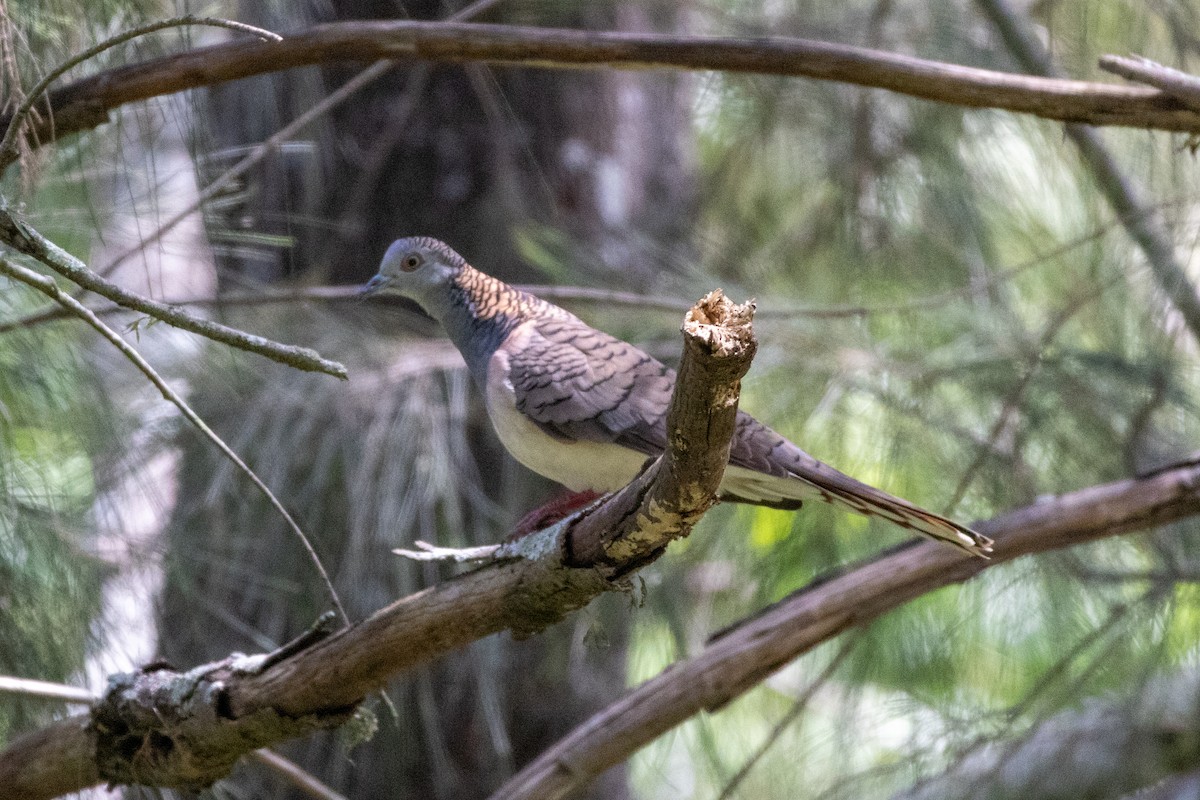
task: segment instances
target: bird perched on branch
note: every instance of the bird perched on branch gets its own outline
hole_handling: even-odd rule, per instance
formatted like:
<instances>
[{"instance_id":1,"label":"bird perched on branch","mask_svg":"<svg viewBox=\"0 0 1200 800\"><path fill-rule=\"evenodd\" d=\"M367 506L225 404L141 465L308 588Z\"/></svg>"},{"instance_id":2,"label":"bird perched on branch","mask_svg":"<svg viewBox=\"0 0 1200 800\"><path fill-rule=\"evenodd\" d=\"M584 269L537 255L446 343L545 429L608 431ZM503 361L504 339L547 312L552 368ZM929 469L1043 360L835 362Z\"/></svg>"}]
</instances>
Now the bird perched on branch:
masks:
<instances>
[{"instance_id":1,"label":"bird perched on branch","mask_svg":"<svg viewBox=\"0 0 1200 800\"><path fill-rule=\"evenodd\" d=\"M609 492L625 486L639 471L648 457L660 455L666 447L666 419L676 373L638 348L595 329L563 309L476 270L448 245L428 237L409 237L394 242L385 253L378 274L365 285L363 293L409 297L440 322L465 359L475 383L482 389L490 418L503 445L524 466L575 491ZM860 482L811 457L794 444L744 412L739 412L721 488L721 499L785 509L798 509L803 501L815 499L867 516L877 516L980 557L991 551L991 540L953 521Z\"/></svg>"}]
</instances>

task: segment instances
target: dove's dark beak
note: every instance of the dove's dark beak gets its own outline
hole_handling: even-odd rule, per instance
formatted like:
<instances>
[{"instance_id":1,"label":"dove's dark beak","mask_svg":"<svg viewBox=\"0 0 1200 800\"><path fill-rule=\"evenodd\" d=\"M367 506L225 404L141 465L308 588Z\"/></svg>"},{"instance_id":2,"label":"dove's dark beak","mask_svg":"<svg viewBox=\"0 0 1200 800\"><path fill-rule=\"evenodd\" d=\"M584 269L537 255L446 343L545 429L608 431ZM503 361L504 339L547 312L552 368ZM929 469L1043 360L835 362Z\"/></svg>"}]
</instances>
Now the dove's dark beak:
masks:
<instances>
[{"instance_id":1,"label":"dove's dark beak","mask_svg":"<svg viewBox=\"0 0 1200 800\"><path fill-rule=\"evenodd\" d=\"M359 292L359 297L364 298L373 294L383 287L387 283L387 279L382 275L377 274L366 283Z\"/></svg>"}]
</instances>

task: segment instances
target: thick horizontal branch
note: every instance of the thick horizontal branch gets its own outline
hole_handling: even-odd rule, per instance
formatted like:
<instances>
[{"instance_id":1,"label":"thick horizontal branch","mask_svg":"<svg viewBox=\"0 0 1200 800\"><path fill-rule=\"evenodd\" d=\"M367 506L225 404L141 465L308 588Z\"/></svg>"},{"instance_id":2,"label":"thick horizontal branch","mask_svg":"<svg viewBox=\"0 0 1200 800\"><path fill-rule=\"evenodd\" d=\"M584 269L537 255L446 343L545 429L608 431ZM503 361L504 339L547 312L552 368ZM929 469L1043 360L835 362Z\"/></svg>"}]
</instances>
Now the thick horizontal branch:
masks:
<instances>
[{"instance_id":1,"label":"thick horizontal branch","mask_svg":"<svg viewBox=\"0 0 1200 800\"><path fill-rule=\"evenodd\" d=\"M0 755L0 783L6 800L42 800L104 780L196 788L224 775L240 755L283 738L341 723L362 698L401 671L432 660L481 637L507 629L519 636L534 634L604 592L625 588L622 576L657 557L671 540L683 535L715 501L735 422L740 381L754 354L749 307L735 306L716 293L702 300L685 320L683 357L668 419L671 427L667 452L628 486L584 512L502 548L492 563L399 601L355 625L304 647L289 646L263 659L231 658L182 673L160 668L110 679L110 691L88 717L76 717L55 726L75 732L67 748L45 731L26 736ZM72 777L46 781L61 763L72 765Z\"/></svg>"},{"instance_id":2,"label":"thick horizontal branch","mask_svg":"<svg viewBox=\"0 0 1200 800\"><path fill-rule=\"evenodd\" d=\"M1200 466L1191 463L1139 478L1088 488L1029 506L973 527L996 540L990 562L929 542L917 542L826 580L818 581L712 641L703 652L649 680L588 721L521 770L491 800L563 798L680 723L701 712L715 710L750 689L790 661L849 628L863 625L919 596L972 577L984 570L1022 556L1143 529L1200 513Z\"/></svg>"},{"instance_id":3,"label":"thick horizontal branch","mask_svg":"<svg viewBox=\"0 0 1200 800\"><path fill-rule=\"evenodd\" d=\"M100 73L51 92L44 121L32 130L33 145L102 125L111 111L127 103L275 71L341 61L371 61L379 59L501 63L547 68L578 67L590 68L707 70L814 78L878 88L928 100L977 108L995 108L1062 121L1200 133L1200 115L1176 99L1152 88L1025 76L945 63L847 45L782 37L684 37L667 35L601 32L462 23L361 21L324 25L287 35L282 42L238 42L202 48Z\"/></svg>"}]
</instances>

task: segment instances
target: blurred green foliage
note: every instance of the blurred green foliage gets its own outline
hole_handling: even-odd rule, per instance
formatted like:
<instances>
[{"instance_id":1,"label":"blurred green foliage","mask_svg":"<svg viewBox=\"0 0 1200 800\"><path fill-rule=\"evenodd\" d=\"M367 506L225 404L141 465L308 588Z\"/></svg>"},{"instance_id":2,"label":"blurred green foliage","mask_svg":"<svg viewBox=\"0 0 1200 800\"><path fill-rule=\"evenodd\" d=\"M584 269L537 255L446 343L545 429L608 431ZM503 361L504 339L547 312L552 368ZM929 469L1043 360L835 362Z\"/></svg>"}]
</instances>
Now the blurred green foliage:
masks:
<instances>
[{"instance_id":1,"label":"blurred green foliage","mask_svg":"<svg viewBox=\"0 0 1200 800\"><path fill-rule=\"evenodd\" d=\"M88 369L77 361L77 348L68 336L12 332L0 338L0 674L64 682L82 667L91 621L99 608L99 582L103 569L91 553L90 510L97 491L92 462L104 445L101 426L89 424L105 414L104 401L97 396ZM12 726L26 726L47 708L43 701L6 701L0 704L0 741ZM1 301L4 318L23 314L35 305L26 293L9 290Z\"/></svg>"},{"instance_id":2,"label":"blurred green foliage","mask_svg":"<svg viewBox=\"0 0 1200 800\"><path fill-rule=\"evenodd\" d=\"M743 407L840 469L932 509L970 520L1186 458L1200 449L1200 379L1195 338L1178 321L1057 125L990 111L967 111L839 84L702 73L690 109L700 199L689 264L646 247L654 296L691 300L720 284L736 299L758 299L760 352L744 388ZM919 600L802 659L720 713L691 720L634 759L633 782L642 797L715 797L843 646L851 649L737 790L744 798L885 797L988 740L1014 736L1055 711L1200 661L1200 525L1188 522L1010 564ZM378 563L381 549L418 538L473 545L502 536L512 507L528 507L542 486L504 466L462 373L413 337L361 341L363 324L350 313L287 311L252 311L240 323L314 338L376 371L400 370L394 386L375 397L219 354L196 361L190 374L202 408L303 517L355 610L364 613L439 576ZM0 672L62 680L80 669L103 570L89 550L89 516L120 421L81 359L72 327L57 325L0 335ZM723 506L646 572L645 606L632 614L627 681L635 684L702 647L708 636L823 574L904 540L900 529L815 506L796 513ZM184 498L171 528L170 588L176 649L185 660L225 635L244 648L283 641L320 611L310 566L274 516L204 447L185 439ZM986 20L970 3L859 2L717 3L695 9L711 33L786 34L871 46L969 65L1013 68ZM1098 54L1135 52L1195 71L1200 2L1103 3L1072 0L1029 7L1064 71L1095 79ZM1163 215L1185 262L1195 260L1197 165L1178 136L1106 129L1104 138ZM61 149L31 202L55 241L82 253L106 216L80 189L112 148L97 135ZM522 220L511 225L514 248L548 281L626 290L579 254L583 245L551 223ZM502 703L511 692L494 678L512 657L492 643L480 644L475 662L446 667L476 695L452 698L486 719L493 770L505 771ZM677 348L678 313L580 304L572 311L669 359ZM446 761L459 733L438 716L442 675L421 675L401 691L421 709L422 745L406 744L405 769ZM40 66L80 44L62 23L78 6L19 2ZM607 638L601 620L580 616L559 655L523 671L546 690ZM158 8L116 2L87 12L118 27ZM0 703L0 741L12 724L28 724L31 705ZM5 320L37 306L25 293L0 297ZM250 230L240 235L263 247L288 247L295 240ZM517 11L537 23L541 4L523 3Z\"/></svg>"}]
</instances>

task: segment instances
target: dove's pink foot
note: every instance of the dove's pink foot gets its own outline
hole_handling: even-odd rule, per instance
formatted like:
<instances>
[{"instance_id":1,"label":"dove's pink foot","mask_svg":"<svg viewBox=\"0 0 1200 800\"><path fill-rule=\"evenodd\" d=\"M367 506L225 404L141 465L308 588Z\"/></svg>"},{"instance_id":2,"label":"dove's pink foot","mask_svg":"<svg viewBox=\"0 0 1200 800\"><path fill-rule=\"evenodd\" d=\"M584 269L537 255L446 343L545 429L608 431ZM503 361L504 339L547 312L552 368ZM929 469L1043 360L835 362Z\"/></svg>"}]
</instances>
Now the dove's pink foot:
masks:
<instances>
[{"instance_id":1,"label":"dove's pink foot","mask_svg":"<svg viewBox=\"0 0 1200 800\"><path fill-rule=\"evenodd\" d=\"M531 511L520 519L505 541L511 542L524 537L533 532L549 526L592 503L603 494L594 491L587 490L580 492L569 492Z\"/></svg>"}]
</instances>

